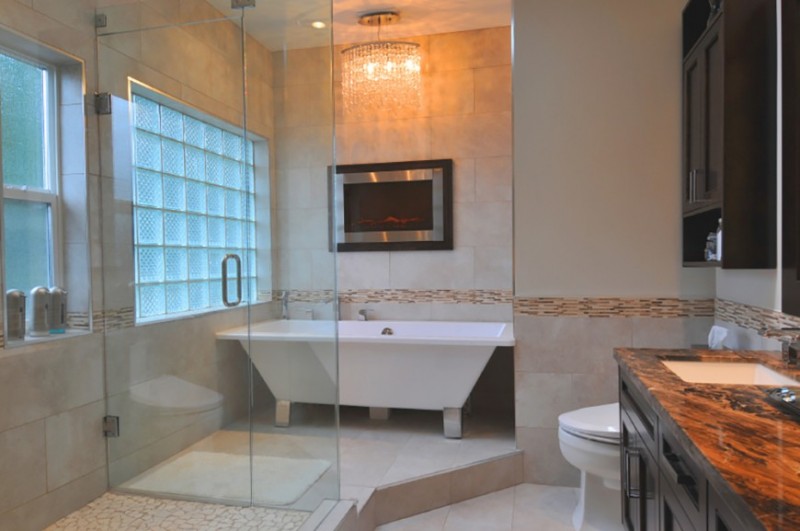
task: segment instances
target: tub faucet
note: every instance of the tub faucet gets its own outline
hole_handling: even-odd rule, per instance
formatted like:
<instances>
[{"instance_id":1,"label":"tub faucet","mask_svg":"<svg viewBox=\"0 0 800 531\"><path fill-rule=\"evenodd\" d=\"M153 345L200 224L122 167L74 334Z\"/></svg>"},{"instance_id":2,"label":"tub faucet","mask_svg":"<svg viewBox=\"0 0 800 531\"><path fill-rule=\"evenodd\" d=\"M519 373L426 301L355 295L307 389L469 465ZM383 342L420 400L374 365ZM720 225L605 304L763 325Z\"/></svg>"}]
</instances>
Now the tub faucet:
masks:
<instances>
[{"instance_id":1,"label":"tub faucet","mask_svg":"<svg viewBox=\"0 0 800 531\"><path fill-rule=\"evenodd\" d=\"M289 294L288 290L284 290L281 295L281 301L282 319L287 320L289 317L288 302Z\"/></svg>"},{"instance_id":2,"label":"tub faucet","mask_svg":"<svg viewBox=\"0 0 800 531\"><path fill-rule=\"evenodd\" d=\"M372 312L372 310L366 309L362 309L358 311L358 320L361 321L368 321L368 314Z\"/></svg>"},{"instance_id":3,"label":"tub faucet","mask_svg":"<svg viewBox=\"0 0 800 531\"><path fill-rule=\"evenodd\" d=\"M764 329L759 332L761 336L781 341L782 345L782 359L787 365L795 367L798 366L798 352L800 352L800 328L778 328L774 329Z\"/></svg>"}]
</instances>

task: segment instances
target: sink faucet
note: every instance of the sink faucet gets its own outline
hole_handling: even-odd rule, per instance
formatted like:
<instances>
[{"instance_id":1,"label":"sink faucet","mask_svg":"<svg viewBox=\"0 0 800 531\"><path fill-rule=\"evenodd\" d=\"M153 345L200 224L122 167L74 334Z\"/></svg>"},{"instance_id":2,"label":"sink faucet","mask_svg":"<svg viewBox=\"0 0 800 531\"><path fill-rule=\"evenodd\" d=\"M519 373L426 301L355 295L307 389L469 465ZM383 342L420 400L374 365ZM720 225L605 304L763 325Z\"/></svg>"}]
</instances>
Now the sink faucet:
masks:
<instances>
[{"instance_id":1,"label":"sink faucet","mask_svg":"<svg viewBox=\"0 0 800 531\"><path fill-rule=\"evenodd\" d=\"M781 341L782 345L782 358L785 363L790 366L798 366L798 353L800 350L800 328L778 328L774 329L764 329L759 332L761 336Z\"/></svg>"},{"instance_id":2,"label":"sink faucet","mask_svg":"<svg viewBox=\"0 0 800 531\"><path fill-rule=\"evenodd\" d=\"M281 299L280 297L281 302L282 318L285 320L289 318L289 314L288 305L289 294L288 290L284 290L281 294Z\"/></svg>"}]
</instances>

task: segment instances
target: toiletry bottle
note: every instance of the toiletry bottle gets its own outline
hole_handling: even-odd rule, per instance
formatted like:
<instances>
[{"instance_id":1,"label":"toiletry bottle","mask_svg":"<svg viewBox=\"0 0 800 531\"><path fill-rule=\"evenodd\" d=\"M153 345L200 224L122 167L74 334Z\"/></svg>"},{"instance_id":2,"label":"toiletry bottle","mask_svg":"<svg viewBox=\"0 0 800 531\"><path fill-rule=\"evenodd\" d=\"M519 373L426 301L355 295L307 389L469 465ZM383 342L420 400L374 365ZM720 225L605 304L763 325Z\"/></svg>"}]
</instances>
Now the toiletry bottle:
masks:
<instances>
[{"instance_id":1,"label":"toiletry bottle","mask_svg":"<svg viewBox=\"0 0 800 531\"><path fill-rule=\"evenodd\" d=\"M66 315L67 293L64 289L57 287L50 287L49 328L49 334L61 334L65 333L66 323Z\"/></svg>"},{"instance_id":2,"label":"toiletry bottle","mask_svg":"<svg viewBox=\"0 0 800 531\"><path fill-rule=\"evenodd\" d=\"M6 297L7 325L6 327L8 340L19 340L24 339L26 328L26 303L25 305L26 296L24 292L20 290L13 289L6 292Z\"/></svg>"},{"instance_id":3,"label":"toiletry bottle","mask_svg":"<svg viewBox=\"0 0 800 531\"><path fill-rule=\"evenodd\" d=\"M31 290L30 296L31 300L29 307L30 335L35 337L40 336L45 336L49 334L49 317L50 295L48 288L41 286L37 286Z\"/></svg>"},{"instance_id":4,"label":"toiletry bottle","mask_svg":"<svg viewBox=\"0 0 800 531\"><path fill-rule=\"evenodd\" d=\"M722 262L722 218L719 218L717 231L716 232L716 260Z\"/></svg>"}]
</instances>

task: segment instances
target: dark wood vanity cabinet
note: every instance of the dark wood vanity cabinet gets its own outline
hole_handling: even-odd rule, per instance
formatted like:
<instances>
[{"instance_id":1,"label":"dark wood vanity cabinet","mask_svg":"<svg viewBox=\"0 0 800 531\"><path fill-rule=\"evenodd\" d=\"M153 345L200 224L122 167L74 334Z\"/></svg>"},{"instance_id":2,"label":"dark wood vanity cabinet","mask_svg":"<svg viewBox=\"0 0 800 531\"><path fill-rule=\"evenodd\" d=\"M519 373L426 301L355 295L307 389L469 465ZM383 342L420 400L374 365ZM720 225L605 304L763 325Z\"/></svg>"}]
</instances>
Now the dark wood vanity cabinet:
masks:
<instances>
[{"instance_id":1,"label":"dark wood vanity cabinet","mask_svg":"<svg viewBox=\"0 0 800 531\"><path fill-rule=\"evenodd\" d=\"M626 376L620 373L620 457L622 512L622 524L627 531L751 531L763 529L744 505L730 503L717 493L699 465L686 450L632 385Z\"/></svg>"},{"instance_id":2,"label":"dark wood vanity cabinet","mask_svg":"<svg viewBox=\"0 0 800 531\"><path fill-rule=\"evenodd\" d=\"M622 516L624 526L629 531L644 531L658 528L658 512L659 494L658 463L655 457L657 429L657 419L654 412L647 407L630 386L628 380L620 379L620 430Z\"/></svg>"},{"instance_id":3,"label":"dark wood vanity cabinet","mask_svg":"<svg viewBox=\"0 0 800 531\"><path fill-rule=\"evenodd\" d=\"M775 11L774 0L725 0L719 13L711 14L708 0L691 0L684 9L683 114L682 200L683 206L683 261L685 266L722 266L726 268L770 268L775 266L776 254L776 124ZM708 233L715 233L720 219L723 219L722 262L704 260Z\"/></svg>"},{"instance_id":4,"label":"dark wood vanity cabinet","mask_svg":"<svg viewBox=\"0 0 800 531\"><path fill-rule=\"evenodd\" d=\"M722 111L723 93L723 49L722 17L717 17L715 22L707 31L684 62L683 72L684 124L683 195L683 212L688 215L699 211L718 210L721 218L723 158L723 115Z\"/></svg>"},{"instance_id":5,"label":"dark wood vanity cabinet","mask_svg":"<svg viewBox=\"0 0 800 531\"><path fill-rule=\"evenodd\" d=\"M783 244L782 283L782 311L800 317L800 0L783 0L781 13L782 33L782 63L783 103L782 108L783 126L782 131L783 137L782 208L782 240Z\"/></svg>"}]
</instances>

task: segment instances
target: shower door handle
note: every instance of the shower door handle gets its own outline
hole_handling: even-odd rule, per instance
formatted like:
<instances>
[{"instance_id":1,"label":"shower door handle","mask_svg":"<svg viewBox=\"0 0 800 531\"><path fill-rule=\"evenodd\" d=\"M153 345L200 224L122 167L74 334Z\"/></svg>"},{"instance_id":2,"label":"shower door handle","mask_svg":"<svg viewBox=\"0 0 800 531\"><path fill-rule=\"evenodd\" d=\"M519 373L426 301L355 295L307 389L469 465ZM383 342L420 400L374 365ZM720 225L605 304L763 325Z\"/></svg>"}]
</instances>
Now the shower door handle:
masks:
<instances>
[{"instance_id":1,"label":"shower door handle","mask_svg":"<svg viewBox=\"0 0 800 531\"><path fill-rule=\"evenodd\" d=\"M227 254L223 259L221 264L222 272L222 302L227 307L234 307L239 305L242 300L242 269L241 258L236 254ZM228 296L228 262L232 258L236 264L236 295L237 297L235 301L229 301Z\"/></svg>"}]
</instances>

